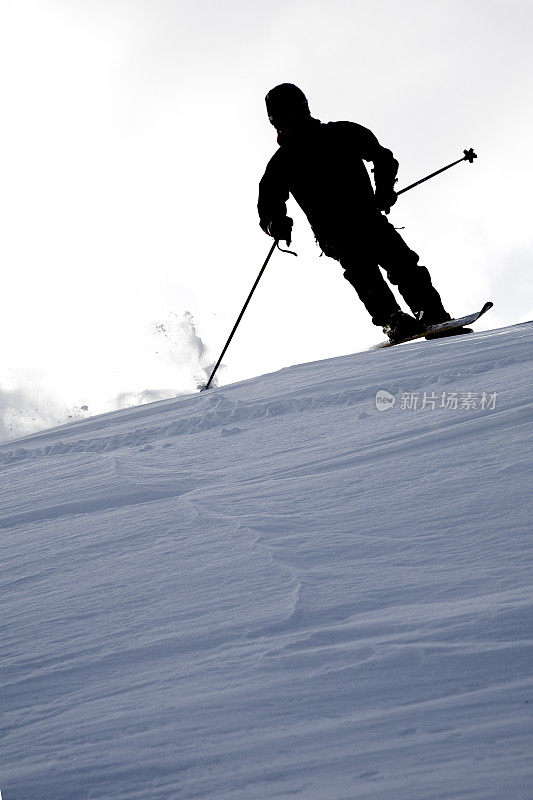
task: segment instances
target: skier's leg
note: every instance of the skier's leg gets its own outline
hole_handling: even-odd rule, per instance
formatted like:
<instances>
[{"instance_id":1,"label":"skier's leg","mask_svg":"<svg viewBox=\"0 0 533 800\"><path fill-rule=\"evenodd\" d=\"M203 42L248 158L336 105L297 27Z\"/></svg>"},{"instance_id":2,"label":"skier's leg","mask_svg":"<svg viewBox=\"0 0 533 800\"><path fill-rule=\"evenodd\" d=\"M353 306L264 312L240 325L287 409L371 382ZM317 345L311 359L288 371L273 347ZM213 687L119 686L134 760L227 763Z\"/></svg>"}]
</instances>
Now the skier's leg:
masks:
<instances>
[{"instance_id":1,"label":"skier's leg","mask_svg":"<svg viewBox=\"0 0 533 800\"><path fill-rule=\"evenodd\" d=\"M383 277L379 269L378 264L364 258L341 256L339 260L344 270L344 277L354 288L372 318L374 324L380 326L386 325L392 316L401 310L392 292Z\"/></svg>"},{"instance_id":2,"label":"skier's leg","mask_svg":"<svg viewBox=\"0 0 533 800\"><path fill-rule=\"evenodd\" d=\"M450 316L444 308L439 294L432 284L430 274L426 267L418 264L419 256L409 248L400 235L384 216L380 216L376 233L376 240L379 262L386 271L388 279L392 284L397 285L400 293L413 313L423 312L423 319L426 324L436 323L449 320Z\"/></svg>"},{"instance_id":3,"label":"skier's leg","mask_svg":"<svg viewBox=\"0 0 533 800\"><path fill-rule=\"evenodd\" d=\"M324 254L338 261L344 269L344 277L353 287L369 313L374 324L380 326L386 325L393 314L401 311L395 297L380 271L376 257L366 238L350 235L337 237L330 239L320 238L320 245Z\"/></svg>"},{"instance_id":4,"label":"skier's leg","mask_svg":"<svg viewBox=\"0 0 533 800\"><path fill-rule=\"evenodd\" d=\"M375 238L362 235L355 245L353 239L337 241L333 246L330 242L321 242L324 253L340 262L344 270L344 277L355 289L370 315L374 324L382 327L392 341L397 341L420 332L420 323L412 317L401 310L392 291L386 282L379 268L375 253Z\"/></svg>"},{"instance_id":5,"label":"skier's leg","mask_svg":"<svg viewBox=\"0 0 533 800\"><path fill-rule=\"evenodd\" d=\"M342 262L346 268L344 276L355 288L360 298L371 315L374 324L381 326L392 342L400 341L410 336L420 333L421 323L401 310L393 294L382 275L377 264L363 263L358 262L354 270L349 262Z\"/></svg>"}]
</instances>

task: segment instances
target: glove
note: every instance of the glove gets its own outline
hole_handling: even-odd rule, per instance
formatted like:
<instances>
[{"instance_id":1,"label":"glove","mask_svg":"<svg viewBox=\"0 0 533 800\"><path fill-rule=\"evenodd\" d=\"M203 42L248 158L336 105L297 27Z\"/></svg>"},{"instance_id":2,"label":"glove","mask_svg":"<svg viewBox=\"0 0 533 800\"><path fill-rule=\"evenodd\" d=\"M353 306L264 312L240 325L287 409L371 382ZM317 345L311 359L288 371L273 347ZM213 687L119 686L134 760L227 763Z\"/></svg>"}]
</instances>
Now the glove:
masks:
<instances>
[{"instance_id":1,"label":"glove","mask_svg":"<svg viewBox=\"0 0 533 800\"><path fill-rule=\"evenodd\" d=\"M271 221L268 225L266 231L270 236L277 240L284 240L288 246L290 246L292 233L293 220L287 216L281 219Z\"/></svg>"},{"instance_id":2,"label":"glove","mask_svg":"<svg viewBox=\"0 0 533 800\"><path fill-rule=\"evenodd\" d=\"M386 214L389 214L391 208L395 203L397 199L397 195L392 188L389 190L381 190L377 189L375 193L375 198L376 204L378 209Z\"/></svg>"}]
</instances>

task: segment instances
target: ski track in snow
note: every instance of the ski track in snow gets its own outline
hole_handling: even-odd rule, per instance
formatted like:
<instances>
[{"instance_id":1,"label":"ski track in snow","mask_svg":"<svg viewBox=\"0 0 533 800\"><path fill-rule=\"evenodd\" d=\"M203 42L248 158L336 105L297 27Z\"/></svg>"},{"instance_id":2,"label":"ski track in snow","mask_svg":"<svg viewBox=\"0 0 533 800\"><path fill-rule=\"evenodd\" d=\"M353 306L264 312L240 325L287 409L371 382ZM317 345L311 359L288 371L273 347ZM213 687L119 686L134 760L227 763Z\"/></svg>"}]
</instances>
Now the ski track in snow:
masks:
<instances>
[{"instance_id":1,"label":"ski track in snow","mask_svg":"<svg viewBox=\"0 0 533 800\"><path fill-rule=\"evenodd\" d=\"M0 788L4 800L193 800L301 799L306 800L530 800L533 783L532 577L529 559L531 416L532 323L453 339L418 343L292 367L241 383L80 421L0 446L1 640ZM374 399L379 388L392 392L498 393L494 409L376 410Z\"/></svg>"}]
</instances>

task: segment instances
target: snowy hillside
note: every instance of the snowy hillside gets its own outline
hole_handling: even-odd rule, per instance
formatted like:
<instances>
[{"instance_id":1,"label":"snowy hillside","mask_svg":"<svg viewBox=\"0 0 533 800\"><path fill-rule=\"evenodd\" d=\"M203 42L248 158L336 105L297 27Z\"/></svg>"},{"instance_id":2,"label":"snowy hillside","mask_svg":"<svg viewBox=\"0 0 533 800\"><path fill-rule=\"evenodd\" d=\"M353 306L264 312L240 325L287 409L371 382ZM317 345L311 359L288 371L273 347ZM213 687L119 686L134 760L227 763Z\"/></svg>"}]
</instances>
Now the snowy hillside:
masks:
<instances>
[{"instance_id":1,"label":"snowy hillside","mask_svg":"<svg viewBox=\"0 0 533 800\"><path fill-rule=\"evenodd\" d=\"M4 800L264 800L444 800L529 800L533 788L532 573L529 561L531 410L528 394L531 371L533 328L532 323L453 339L425 342L297 366L234 385L73 423L0 446L1 662L0 789Z\"/></svg>"}]
</instances>

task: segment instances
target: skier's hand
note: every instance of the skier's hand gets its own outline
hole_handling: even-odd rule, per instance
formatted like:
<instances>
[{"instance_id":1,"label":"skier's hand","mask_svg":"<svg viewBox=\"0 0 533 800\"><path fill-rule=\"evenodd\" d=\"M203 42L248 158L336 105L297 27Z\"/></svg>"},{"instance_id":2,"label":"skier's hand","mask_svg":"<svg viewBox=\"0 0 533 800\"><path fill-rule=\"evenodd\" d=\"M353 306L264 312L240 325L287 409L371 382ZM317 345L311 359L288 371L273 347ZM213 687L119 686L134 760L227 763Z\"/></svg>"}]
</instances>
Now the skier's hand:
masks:
<instances>
[{"instance_id":1,"label":"skier's hand","mask_svg":"<svg viewBox=\"0 0 533 800\"><path fill-rule=\"evenodd\" d=\"M276 240L284 240L290 247L292 234L293 220L287 216L282 219L271 221L267 228L267 233Z\"/></svg>"},{"instance_id":2,"label":"skier's hand","mask_svg":"<svg viewBox=\"0 0 533 800\"><path fill-rule=\"evenodd\" d=\"M376 204L378 209L386 214L389 214L392 206L394 205L397 199L397 193L392 189L386 191L380 190L376 190L375 195Z\"/></svg>"}]
</instances>

